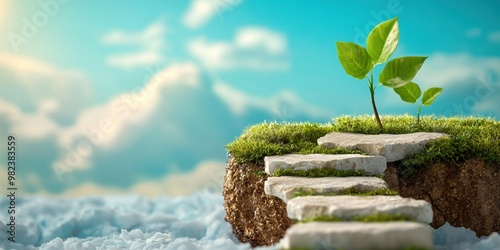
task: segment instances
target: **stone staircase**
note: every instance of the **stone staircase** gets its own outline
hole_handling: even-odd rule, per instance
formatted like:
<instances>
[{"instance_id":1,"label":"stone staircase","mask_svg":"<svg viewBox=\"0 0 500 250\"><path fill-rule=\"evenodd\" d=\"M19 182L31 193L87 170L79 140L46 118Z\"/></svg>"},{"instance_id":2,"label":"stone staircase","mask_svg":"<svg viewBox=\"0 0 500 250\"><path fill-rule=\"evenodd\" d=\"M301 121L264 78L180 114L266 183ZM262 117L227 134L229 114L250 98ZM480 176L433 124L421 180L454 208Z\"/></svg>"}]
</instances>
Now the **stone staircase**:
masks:
<instances>
[{"instance_id":1,"label":"stone staircase","mask_svg":"<svg viewBox=\"0 0 500 250\"><path fill-rule=\"evenodd\" d=\"M344 249L432 249L432 231L428 224L432 222L433 215L431 206L427 201L384 195L363 196L355 195L335 195L347 191L354 193L372 192L383 189L387 190L387 182L374 176L383 174L388 162L399 160L422 149L427 142L447 135L436 133L418 133L403 135L364 135L344 133L332 133L318 139L318 144L328 147L341 147L361 150L367 154L324 155L320 154L301 155L295 154L265 157L265 171L270 176L265 183L266 194L278 197L286 203L288 217L305 223L297 223L288 229L282 242L285 249ZM286 169L294 171L315 169L316 168L331 168L339 170L362 170L369 176L307 178L289 176L271 177L279 169ZM357 221L378 216L403 219L403 221L375 222L357 222ZM319 218L326 221L315 221ZM299 192L303 196L296 197Z\"/></svg>"}]
</instances>

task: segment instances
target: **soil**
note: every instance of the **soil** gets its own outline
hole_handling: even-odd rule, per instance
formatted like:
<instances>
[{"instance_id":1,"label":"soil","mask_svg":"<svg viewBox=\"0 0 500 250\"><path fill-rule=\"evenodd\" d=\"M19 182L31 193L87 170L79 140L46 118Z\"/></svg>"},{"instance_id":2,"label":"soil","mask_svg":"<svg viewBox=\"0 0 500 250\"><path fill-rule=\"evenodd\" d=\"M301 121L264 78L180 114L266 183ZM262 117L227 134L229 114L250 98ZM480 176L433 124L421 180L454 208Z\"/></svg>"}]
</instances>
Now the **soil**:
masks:
<instances>
[{"instance_id":1,"label":"soil","mask_svg":"<svg viewBox=\"0 0 500 250\"><path fill-rule=\"evenodd\" d=\"M470 159L460 163L432 164L409 176L404 176L408 173L403 171L399 162L389 163L385 173L385 179L391 189L398 191L402 197L426 200L432 204L434 215L431 226L437 228L448 222L451 226L468 228L476 232L477 236L487 236L494 232L500 232L500 168L499 164L478 159ZM286 205L281 199L264 194L264 187L265 177L260 177L254 172L264 170L264 164L252 165L237 164L231 157L227 165L223 192L224 198L224 206L227 213L226 219L232 226L234 235L242 242L249 242L253 247L277 244L288 229L294 222L288 218L286 211Z\"/></svg>"},{"instance_id":2,"label":"soil","mask_svg":"<svg viewBox=\"0 0 500 250\"><path fill-rule=\"evenodd\" d=\"M454 227L464 227L475 231L477 236L487 236L494 232L500 232L500 166L493 162L486 162L481 159L470 159L461 163L431 164L408 177L403 177L399 163L389 163L385 173L385 179L391 189L399 192L399 196L426 200L432 204L434 216L431 227L438 228L447 222Z\"/></svg>"},{"instance_id":3,"label":"soil","mask_svg":"<svg viewBox=\"0 0 500 250\"><path fill-rule=\"evenodd\" d=\"M240 165L235 163L234 159L230 158L227 165L223 191L224 199L224 207L226 211L226 219L232 226L234 235L243 243L250 243L252 247L271 245L278 243L284 236L287 229L293 224L292 220L288 218L286 210L286 204L280 199L276 197L266 195L264 191L264 183L267 178L258 176L255 172L264 170L263 163L261 166L253 165Z\"/></svg>"}]
</instances>

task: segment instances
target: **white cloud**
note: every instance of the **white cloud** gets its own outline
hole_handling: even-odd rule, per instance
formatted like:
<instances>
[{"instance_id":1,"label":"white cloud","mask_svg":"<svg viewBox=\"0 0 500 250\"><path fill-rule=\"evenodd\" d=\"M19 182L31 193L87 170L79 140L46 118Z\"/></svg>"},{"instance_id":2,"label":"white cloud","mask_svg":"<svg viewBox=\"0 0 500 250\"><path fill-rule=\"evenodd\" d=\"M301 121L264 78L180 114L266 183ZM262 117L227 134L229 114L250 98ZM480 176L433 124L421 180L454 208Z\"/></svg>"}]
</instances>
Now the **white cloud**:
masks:
<instances>
[{"instance_id":1,"label":"white cloud","mask_svg":"<svg viewBox=\"0 0 500 250\"><path fill-rule=\"evenodd\" d=\"M140 66L145 66L161 62L163 60L163 56L155 51L139 51L141 52L116 55L110 56L106 61L108 65L121 68L132 68Z\"/></svg>"},{"instance_id":2,"label":"white cloud","mask_svg":"<svg viewBox=\"0 0 500 250\"><path fill-rule=\"evenodd\" d=\"M447 88L457 88L459 83L465 83L469 80L477 83L478 77L487 75L493 72L500 74L500 58L494 57L486 57L476 58L467 53L455 54L436 53L429 56L415 80L417 83L426 87L437 86Z\"/></svg>"},{"instance_id":3,"label":"white cloud","mask_svg":"<svg viewBox=\"0 0 500 250\"><path fill-rule=\"evenodd\" d=\"M165 46L165 37L166 29L163 23L157 22L147 26L145 30L138 32L127 32L120 30L115 30L110 32L103 36L102 42L109 45L116 46L133 45L138 47L137 51L109 56L106 60L107 64L114 67L125 68L129 69L130 68L146 66L162 62L164 58L162 54Z\"/></svg>"},{"instance_id":4,"label":"white cloud","mask_svg":"<svg viewBox=\"0 0 500 250\"><path fill-rule=\"evenodd\" d=\"M249 49L247 50L257 49L265 51L269 53L278 55L286 52L286 40L284 36L273 31L264 28L256 27L248 27L238 31L235 41L236 46L243 49Z\"/></svg>"},{"instance_id":5,"label":"white cloud","mask_svg":"<svg viewBox=\"0 0 500 250\"><path fill-rule=\"evenodd\" d=\"M226 84L220 82L213 85L213 91L226 105L235 115L243 115L250 109L255 108L267 111L279 118L291 118L299 114L306 114L313 117L330 117L330 113L324 109L310 105L304 101L294 93L288 90L284 90L270 97L263 97L251 96L241 91L235 89Z\"/></svg>"},{"instance_id":6,"label":"white cloud","mask_svg":"<svg viewBox=\"0 0 500 250\"><path fill-rule=\"evenodd\" d=\"M495 74L492 73L488 75L480 76L479 79L479 83L476 87L473 93L471 93L467 101L474 103L473 111L484 113L496 115L497 121L500 117L500 77L500 72L497 71Z\"/></svg>"},{"instance_id":7,"label":"white cloud","mask_svg":"<svg viewBox=\"0 0 500 250\"><path fill-rule=\"evenodd\" d=\"M152 78L145 84L138 85L134 92L126 93L116 96L105 103L79 111L72 123L64 126L54 122L50 114L65 108L65 103L60 103L49 98L41 100L36 112L27 113L13 104L0 99L0 124L6 124L9 132L13 127L23 142L24 153L28 162L25 174L20 177L30 192L58 193L71 188L67 195L76 195L102 192L111 193L127 191L154 193L154 188L173 183L168 194L194 191L196 189L216 184L210 174L222 169L223 162L201 164L193 174L177 174L170 178L166 177L149 184L141 182L150 180L155 173L165 174L173 170L161 169L176 165L182 168L209 159L219 159L225 156L223 145L232 139L241 129L236 123L248 123L248 119L261 119L271 114L280 119L287 119L297 115L330 117L323 110L306 103L292 92L284 90L272 96L260 97L250 96L220 83L215 85L203 81L209 79L201 76L199 68L193 63L171 65L152 74ZM244 117L233 114L247 111L256 112L255 115ZM63 182L59 183L56 176L61 176ZM179 183L189 183L176 189ZM164 187L158 194L167 192ZM40 145L48 145L42 150Z\"/></svg>"},{"instance_id":8,"label":"white cloud","mask_svg":"<svg viewBox=\"0 0 500 250\"><path fill-rule=\"evenodd\" d=\"M20 135L24 139L40 140L41 139L56 135L61 128L60 126L47 116L47 112L53 108L54 102L53 100L48 100L42 104L42 107L35 113L27 114L23 112L16 106L10 103L0 100L0 116L6 118L10 124L9 133L16 135Z\"/></svg>"},{"instance_id":9,"label":"white cloud","mask_svg":"<svg viewBox=\"0 0 500 250\"><path fill-rule=\"evenodd\" d=\"M243 69L264 70L286 70L288 67L288 62L286 59L287 45L285 36L277 32L261 27L246 27L238 30L233 42L215 42L211 43L203 38L198 38L192 41L188 45L188 51L202 62L207 67L211 69L227 70L243 68Z\"/></svg>"},{"instance_id":10,"label":"white cloud","mask_svg":"<svg viewBox=\"0 0 500 250\"><path fill-rule=\"evenodd\" d=\"M99 195L128 195L129 193L122 189L109 187L105 187L94 183L85 183L77 187L68 189L63 192L59 193L55 193L49 192L43 189L43 185L41 184L42 180L36 176L32 176L30 181L37 183L33 186L39 186L39 189L36 194L20 192L24 197L28 197L33 195L37 197L72 197L76 198L77 197Z\"/></svg>"},{"instance_id":11,"label":"white cloud","mask_svg":"<svg viewBox=\"0 0 500 250\"><path fill-rule=\"evenodd\" d=\"M500 31L493 31L495 32L491 32L488 37L490 42L496 43L500 43Z\"/></svg>"},{"instance_id":12,"label":"white cloud","mask_svg":"<svg viewBox=\"0 0 500 250\"><path fill-rule=\"evenodd\" d=\"M151 197L168 196L182 196L189 195L204 189L216 192L222 192L225 170L225 162L214 160L207 160L199 163L191 172L168 174L157 180L149 180L137 183L129 188L124 189L120 188L106 187L99 184L88 182L56 194L44 191L42 181L38 176L32 175L27 177L25 181L29 181L33 186L39 186L39 191L37 195L64 197L77 197L100 194L110 195L137 194ZM0 178L7 175L3 173L0 173ZM24 192L23 195L29 195Z\"/></svg>"},{"instance_id":13,"label":"white cloud","mask_svg":"<svg viewBox=\"0 0 500 250\"><path fill-rule=\"evenodd\" d=\"M84 74L75 70L66 70L36 59L29 57L5 53L0 53L0 71L3 71L2 75L2 79L5 83L0 94L0 98L18 107L22 107L26 112L27 106L31 108L30 113L41 111L51 117L68 121L73 119L75 115L86 105L91 101L92 95L92 88ZM79 93L77 94L70 94L68 93Z\"/></svg>"},{"instance_id":14,"label":"white cloud","mask_svg":"<svg viewBox=\"0 0 500 250\"><path fill-rule=\"evenodd\" d=\"M473 38L480 36L482 33L481 29L477 28L473 28L469 29L466 33L466 37Z\"/></svg>"},{"instance_id":15,"label":"white cloud","mask_svg":"<svg viewBox=\"0 0 500 250\"><path fill-rule=\"evenodd\" d=\"M179 165L185 167L187 163L182 153L192 150L189 158L199 161L205 159L224 155L223 147L215 150L212 144L222 145L230 139L233 129L221 125L233 118L225 107L217 102L217 97L202 87L202 79L199 70L193 63L171 65L159 71L154 72L147 84L141 85L132 92L116 96L104 104L88 108L80 112L73 124L61 126L50 119L49 114L61 108L60 104L50 99L41 102L37 112L26 113L15 105L0 99L0 124L6 124L6 131L3 125L0 134L14 133L22 142L28 165L25 172L20 178L32 192L48 194L73 188L66 195L77 195L103 192L113 193L126 191L138 181L151 179L151 172L164 172L158 170L158 164L165 166ZM201 164L202 169L210 169L202 173L201 183L214 172L214 163ZM175 182L178 177L185 180L184 184L196 179L186 174L177 174L174 179L166 178L167 183ZM189 188L181 185L176 190L173 185L170 193L196 189L202 186L193 184ZM110 180L103 176L103 170L107 173L121 173L116 179ZM41 154L39 150L48 154L42 159L35 159L35 155ZM152 185L137 185L137 190L146 190ZM63 181L59 186L56 176L61 176ZM144 163L145 155L154 162ZM41 150L39 145L47 145L46 149ZM215 113L216 119L210 112Z\"/></svg>"},{"instance_id":16,"label":"white cloud","mask_svg":"<svg viewBox=\"0 0 500 250\"><path fill-rule=\"evenodd\" d=\"M213 191L222 192L223 180L225 172L225 163L220 161L204 161L196 166L194 170L188 173L170 174L158 181L150 181L139 183L134 186L130 189L130 192L137 193L149 196L159 196L166 195L171 196L184 195L188 195L204 189L209 189Z\"/></svg>"},{"instance_id":17,"label":"white cloud","mask_svg":"<svg viewBox=\"0 0 500 250\"><path fill-rule=\"evenodd\" d=\"M66 128L60 132L58 143L62 151L67 148L73 149L70 153L63 155L52 166L61 169L67 169L67 167L78 169L84 169L90 167L91 164L89 160L92 156L93 148L107 149L120 147L132 133L130 127L140 124L145 124L151 117L159 107L162 96L162 91L166 88L178 85L186 86L192 88L196 88L199 84L198 68L193 64L188 63L186 64L178 64L167 67L153 76L151 80L137 91L120 95L115 97L106 103L102 105L89 108L81 113L78 117L74 125ZM71 153L80 159L76 161L71 160Z\"/></svg>"},{"instance_id":18,"label":"white cloud","mask_svg":"<svg viewBox=\"0 0 500 250\"><path fill-rule=\"evenodd\" d=\"M90 94L90 90L86 76L80 72L75 70L63 70L53 65L29 57L6 53L0 53L0 68L3 68L12 73L23 86L30 91L29 93L31 98L44 98L49 94L51 95L65 93L69 93L72 91L78 91L79 94L86 97Z\"/></svg>"},{"instance_id":19,"label":"white cloud","mask_svg":"<svg viewBox=\"0 0 500 250\"><path fill-rule=\"evenodd\" d=\"M436 53L429 56L429 57L413 81L419 84L423 91L431 87L440 87L444 88L442 96L438 99L447 98L448 103L440 103L441 107L448 107L450 112L457 114L475 114L479 113L488 114L494 114L500 117L499 101L500 97L500 82L498 78L500 75L500 58L496 57L474 57L467 53L454 54ZM386 98L382 98L383 104L388 106L392 106L401 102L399 97L392 91L386 91Z\"/></svg>"},{"instance_id":20,"label":"white cloud","mask_svg":"<svg viewBox=\"0 0 500 250\"><path fill-rule=\"evenodd\" d=\"M0 32L4 27L4 23L7 18L10 7L11 4L9 0L2 0L4 1L0 1Z\"/></svg>"},{"instance_id":21,"label":"white cloud","mask_svg":"<svg viewBox=\"0 0 500 250\"><path fill-rule=\"evenodd\" d=\"M474 107L473 111L483 113L492 114L496 116L496 120L500 120L500 110L499 105L500 95L499 90L500 92L500 85L495 88L497 89L493 96L481 102L478 102Z\"/></svg>"},{"instance_id":22,"label":"white cloud","mask_svg":"<svg viewBox=\"0 0 500 250\"><path fill-rule=\"evenodd\" d=\"M182 17L182 22L188 27L193 29L198 28L204 25L213 18L213 16L217 14L221 14L228 9L232 8L241 3L243 0L192 0L188 10Z\"/></svg>"}]
</instances>

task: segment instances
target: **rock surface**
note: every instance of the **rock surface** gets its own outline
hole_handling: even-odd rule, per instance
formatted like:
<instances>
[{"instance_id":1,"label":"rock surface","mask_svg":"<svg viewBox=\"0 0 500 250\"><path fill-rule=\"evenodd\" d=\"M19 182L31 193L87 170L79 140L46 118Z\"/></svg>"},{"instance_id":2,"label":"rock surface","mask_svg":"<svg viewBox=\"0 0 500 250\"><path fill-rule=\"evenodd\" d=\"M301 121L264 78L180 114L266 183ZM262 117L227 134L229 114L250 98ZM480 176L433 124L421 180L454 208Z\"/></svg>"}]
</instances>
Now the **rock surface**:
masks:
<instances>
[{"instance_id":1,"label":"rock surface","mask_svg":"<svg viewBox=\"0 0 500 250\"><path fill-rule=\"evenodd\" d=\"M264 158L265 166L265 172L270 175L273 175L276 170L283 169L306 170L316 168L334 168L340 170L363 170L372 175L383 173L386 167L386 159L381 156L370 156L355 154L328 155L326 154L311 154L307 155L295 154L286 154L288 155L272 156L267 156Z\"/></svg>"},{"instance_id":2,"label":"rock surface","mask_svg":"<svg viewBox=\"0 0 500 250\"><path fill-rule=\"evenodd\" d=\"M403 177L401 167L396 163L390 163L385 173L385 179L391 189L398 191L401 196L422 199L432 203L434 217L431 226L438 228L447 222L454 227L464 227L475 231L478 236L488 236L494 232L500 232L500 165L493 162L486 162L481 159L469 159L463 162L449 162L445 164L432 163L409 177Z\"/></svg>"},{"instance_id":3,"label":"rock surface","mask_svg":"<svg viewBox=\"0 0 500 250\"><path fill-rule=\"evenodd\" d=\"M318 144L329 148L340 147L347 149L357 149L362 151L369 155L380 155L386 157L387 162L391 162L404 159L407 156L418 152L423 149L423 148L428 141L447 136L446 134L421 132L415 133L398 135L388 134L368 135L362 134L346 133L332 132L318 139Z\"/></svg>"},{"instance_id":4,"label":"rock surface","mask_svg":"<svg viewBox=\"0 0 500 250\"><path fill-rule=\"evenodd\" d=\"M405 249L409 247L428 249L432 249L432 234L430 226L419 223L411 222L394 222L372 223L338 223L312 222L293 225L287 232L283 240L284 248L289 249L297 248L314 249L333 249L333 247L346 250L385 249Z\"/></svg>"},{"instance_id":5,"label":"rock surface","mask_svg":"<svg viewBox=\"0 0 500 250\"><path fill-rule=\"evenodd\" d=\"M337 192L348 189L351 189L362 192L373 191L379 189L388 187L385 181L376 177L333 177L313 178L299 177L284 176L280 177L269 177L264 185L264 191L269 195L275 196L286 202L294 197L297 191L312 191L317 194L323 194Z\"/></svg>"},{"instance_id":6,"label":"rock surface","mask_svg":"<svg viewBox=\"0 0 500 250\"><path fill-rule=\"evenodd\" d=\"M378 215L376 214L404 215L423 223L431 224L433 216L431 204L425 201L405 198L398 196L305 196L292 199L287 203L287 213L290 218L300 220L309 219L320 216L332 216L348 220L357 216Z\"/></svg>"}]
</instances>

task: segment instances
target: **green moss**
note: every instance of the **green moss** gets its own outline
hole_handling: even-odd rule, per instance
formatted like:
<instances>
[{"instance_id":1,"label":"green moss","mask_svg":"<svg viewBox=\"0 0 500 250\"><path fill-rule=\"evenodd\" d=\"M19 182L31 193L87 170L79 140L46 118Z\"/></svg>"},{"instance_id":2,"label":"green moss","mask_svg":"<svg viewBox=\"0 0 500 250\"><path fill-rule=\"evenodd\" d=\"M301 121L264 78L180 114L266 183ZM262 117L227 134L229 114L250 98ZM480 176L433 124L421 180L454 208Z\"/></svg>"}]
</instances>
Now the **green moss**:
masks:
<instances>
[{"instance_id":1,"label":"green moss","mask_svg":"<svg viewBox=\"0 0 500 250\"><path fill-rule=\"evenodd\" d=\"M342 218L337 217L333 216L318 216L308 219L300 220L296 222L301 223L316 222L320 221L321 222L341 222L343 221Z\"/></svg>"},{"instance_id":2,"label":"green moss","mask_svg":"<svg viewBox=\"0 0 500 250\"><path fill-rule=\"evenodd\" d=\"M339 148L330 149L317 145L317 139L332 131L370 134L386 133L393 134L400 134L418 132L436 132L447 133L450 137L432 141L426 145L423 151L417 154L410 156L402 162L405 169L410 172L423 166L430 162L461 161L472 158L481 158L485 160L500 163L500 123L492 119L468 117L437 118L431 116L421 117L420 125L416 126L416 117L406 115L404 116L383 116L384 130L380 131L374 119L370 116L345 116L334 119L332 124L290 123L263 123L247 128L241 136L227 146L229 153L240 163L261 163L264 156L294 153L306 154L311 153L336 154L351 153L363 153L356 150L347 150Z\"/></svg>"},{"instance_id":3,"label":"green moss","mask_svg":"<svg viewBox=\"0 0 500 250\"><path fill-rule=\"evenodd\" d=\"M256 170L254 171L253 172L253 173L256 177L261 178L269 177L268 176L268 174L263 170Z\"/></svg>"},{"instance_id":4,"label":"green moss","mask_svg":"<svg viewBox=\"0 0 500 250\"><path fill-rule=\"evenodd\" d=\"M230 155L234 157L237 162L242 163L258 163L262 160L264 156L273 155L280 155L292 153L307 154L315 153L328 154L336 154L361 153L361 151L355 150L347 150L340 148L335 148L331 149L317 145L317 139L332 131L332 126L328 125L305 123L268 123L264 122L250 127L245 130L241 136L231 143L226 146Z\"/></svg>"},{"instance_id":5,"label":"green moss","mask_svg":"<svg viewBox=\"0 0 500 250\"><path fill-rule=\"evenodd\" d=\"M319 216L308 219L297 221L300 223L304 223L316 221L329 222L339 222L343 221L358 222L382 222L405 221L414 221L416 220L405 215L399 214L392 215L390 214L378 214L376 215L358 216L351 218L347 220L344 220L341 218L333 216Z\"/></svg>"},{"instance_id":6,"label":"green moss","mask_svg":"<svg viewBox=\"0 0 500 250\"><path fill-rule=\"evenodd\" d=\"M331 168L315 168L313 169L305 170L283 169L279 169L274 172L273 177L286 176L307 177L311 178L328 177L338 177L361 176L368 176L367 172L360 170L339 170Z\"/></svg>"},{"instance_id":7,"label":"green moss","mask_svg":"<svg viewBox=\"0 0 500 250\"><path fill-rule=\"evenodd\" d=\"M344 189L337 192L325 193L317 193L312 189L300 189L294 193L294 197L305 196L313 196L317 195L326 196L350 195L355 196L371 196L378 195L393 196L398 195L398 192L385 188L375 189L377 190L371 191L360 191L356 189L352 188L348 189Z\"/></svg>"}]
</instances>

